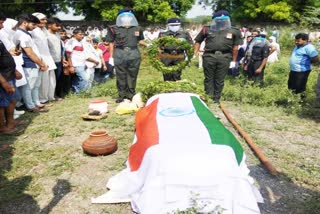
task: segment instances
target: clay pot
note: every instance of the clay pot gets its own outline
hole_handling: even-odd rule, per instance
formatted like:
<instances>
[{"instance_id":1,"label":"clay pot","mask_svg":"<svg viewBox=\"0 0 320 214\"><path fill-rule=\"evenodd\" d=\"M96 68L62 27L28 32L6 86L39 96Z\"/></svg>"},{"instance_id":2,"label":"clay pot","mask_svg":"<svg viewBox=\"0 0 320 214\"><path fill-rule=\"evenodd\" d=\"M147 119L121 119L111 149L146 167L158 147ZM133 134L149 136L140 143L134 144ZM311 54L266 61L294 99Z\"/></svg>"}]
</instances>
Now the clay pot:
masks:
<instances>
[{"instance_id":1,"label":"clay pot","mask_svg":"<svg viewBox=\"0 0 320 214\"><path fill-rule=\"evenodd\" d=\"M111 154L117 150L117 140L112 137L108 135L106 131L102 130L95 130L97 131L92 131L87 139L83 142L82 147L84 151L88 154L93 155L106 155Z\"/></svg>"}]
</instances>

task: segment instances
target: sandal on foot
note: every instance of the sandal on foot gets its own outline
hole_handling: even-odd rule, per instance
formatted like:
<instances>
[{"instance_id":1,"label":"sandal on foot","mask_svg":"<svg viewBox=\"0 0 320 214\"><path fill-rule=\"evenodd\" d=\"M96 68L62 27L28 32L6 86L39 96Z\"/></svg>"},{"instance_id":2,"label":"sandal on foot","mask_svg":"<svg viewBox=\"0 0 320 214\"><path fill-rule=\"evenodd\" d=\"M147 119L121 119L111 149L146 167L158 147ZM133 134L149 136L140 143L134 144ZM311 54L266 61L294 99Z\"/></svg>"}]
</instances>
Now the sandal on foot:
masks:
<instances>
[{"instance_id":1,"label":"sandal on foot","mask_svg":"<svg viewBox=\"0 0 320 214\"><path fill-rule=\"evenodd\" d=\"M44 108L41 108L37 111L40 113L44 113L49 112L49 110Z\"/></svg>"},{"instance_id":2,"label":"sandal on foot","mask_svg":"<svg viewBox=\"0 0 320 214\"><path fill-rule=\"evenodd\" d=\"M50 111L47 109L42 108L34 107L36 108L28 109L29 112L36 113L44 113Z\"/></svg>"},{"instance_id":3,"label":"sandal on foot","mask_svg":"<svg viewBox=\"0 0 320 214\"><path fill-rule=\"evenodd\" d=\"M40 109L45 107L47 105L43 104L41 104L37 105L38 109L39 107Z\"/></svg>"}]
</instances>

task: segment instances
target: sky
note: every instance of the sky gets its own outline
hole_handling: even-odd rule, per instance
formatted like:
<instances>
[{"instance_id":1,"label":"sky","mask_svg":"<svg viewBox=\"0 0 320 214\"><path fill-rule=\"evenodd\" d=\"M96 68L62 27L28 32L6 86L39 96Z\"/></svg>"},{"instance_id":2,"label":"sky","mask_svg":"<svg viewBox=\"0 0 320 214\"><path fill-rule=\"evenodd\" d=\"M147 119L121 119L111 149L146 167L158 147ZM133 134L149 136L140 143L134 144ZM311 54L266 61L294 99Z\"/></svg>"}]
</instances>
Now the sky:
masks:
<instances>
[{"instance_id":1,"label":"sky","mask_svg":"<svg viewBox=\"0 0 320 214\"><path fill-rule=\"evenodd\" d=\"M187 18L194 18L198 16L210 16L214 13L213 12L211 7L206 7L202 4L200 5L197 3L193 5L191 9L187 12L186 17Z\"/></svg>"},{"instance_id":2,"label":"sky","mask_svg":"<svg viewBox=\"0 0 320 214\"><path fill-rule=\"evenodd\" d=\"M197 3L187 12L186 17L187 18L195 18L195 17L204 15L211 16L213 12L211 8L209 7L205 7L202 5L200 5ZM74 16L73 14L74 10L71 8L69 8L70 12L69 13L59 12L56 14L57 18L58 18L62 20L80 20L84 19L84 16Z\"/></svg>"},{"instance_id":3,"label":"sky","mask_svg":"<svg viewBox=\"0 0 320 214\"><path fill-rule=\"evenodd\" d=\"M72 8L67 8L69 9L69 13L59 12L56 14L56 17L62 20L80 20L84 19L84 16L75 16L73 15L74 11Z\"/></svg>"}]
</instances>

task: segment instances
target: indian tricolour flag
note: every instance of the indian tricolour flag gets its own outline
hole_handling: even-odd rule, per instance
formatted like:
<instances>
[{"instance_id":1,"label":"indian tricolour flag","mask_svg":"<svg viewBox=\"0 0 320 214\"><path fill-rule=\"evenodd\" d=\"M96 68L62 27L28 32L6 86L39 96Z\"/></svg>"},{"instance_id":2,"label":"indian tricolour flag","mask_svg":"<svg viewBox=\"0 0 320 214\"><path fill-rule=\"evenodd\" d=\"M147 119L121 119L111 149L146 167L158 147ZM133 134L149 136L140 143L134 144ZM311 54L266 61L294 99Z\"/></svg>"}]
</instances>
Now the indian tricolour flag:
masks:
<instances>
[{"instance_id":1,"label":"indian tricolour flag","mask_svg":"<svg viewBox=\"0 0 320 214\"><path fill-rule=\"evenodd\" d=\"M170 93L153 96L149 99L145 107L136 113L136 131L133 143L130 148L127 164L127 168L110 179L107 185L111 191L93 200L93 203L110 203L130 201L134 210L139 213L167 213L178 209L182 210L192 206L190 202L193 196L191 192L197 195L196 199L206 203L203 211L211 211L217 206L223 207L226 213L259 213L257 202L262 201L260 194L252 184L252 180L248 175L249 171L245 163L245 155L241 145L231 132L215 117L198 95L189 93Z\"/></svg>"},{"instance_id":2,"label":"indian tricolour flag","mask_svg":"<svg viewBox=\"0 0 320 214\"><path fill-rule=\"evenodd\" d=\"M203 144L213 144L229 146L233 151L238 164L240 165L243 159L243 150L241 145L231 132L218 120L197 95L174 93L163 96L157 96L150 100L145 108L139 111L136 116L136 134L137 140L135 144L131 147L129 155L129 163L131 171L138 170L142 161L145 152L152 146L159 144L191 144L195 146Z\"/></svg>"}]
</instances>

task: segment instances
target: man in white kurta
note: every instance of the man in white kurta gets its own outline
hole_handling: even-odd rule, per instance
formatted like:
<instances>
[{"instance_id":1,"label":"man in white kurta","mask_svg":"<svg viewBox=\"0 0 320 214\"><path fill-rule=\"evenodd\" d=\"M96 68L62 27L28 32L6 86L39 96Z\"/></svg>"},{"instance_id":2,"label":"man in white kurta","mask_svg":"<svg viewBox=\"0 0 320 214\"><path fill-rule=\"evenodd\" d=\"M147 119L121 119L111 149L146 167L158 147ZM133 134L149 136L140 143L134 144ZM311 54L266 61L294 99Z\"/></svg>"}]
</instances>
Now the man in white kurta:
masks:
<instances>
[{"instance_id":1,"label":"man in white kurta","mask_svg":"<svg viewBox=\"0 0 320 214\"><path fill-rule=\"evenodd\" d=\"M46 15L45 15L41 13L33 13L33 15L37 17L40 21L40 25L39 23L36 28L31 32L32 38L34 39L35 43L38 48L40 55L42 59L48 66L48 70L43 72L39 73L41 80L41 82L39 92L39 98L41 103L46 103L49 101L54 101L55 99L54 95L56 84L56 80L55 76L54 69L56 69L56 66L52 57L50 53L48 44L47 31L46 27L47 19Z\"/></svg>"}]
</instances>

